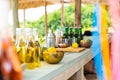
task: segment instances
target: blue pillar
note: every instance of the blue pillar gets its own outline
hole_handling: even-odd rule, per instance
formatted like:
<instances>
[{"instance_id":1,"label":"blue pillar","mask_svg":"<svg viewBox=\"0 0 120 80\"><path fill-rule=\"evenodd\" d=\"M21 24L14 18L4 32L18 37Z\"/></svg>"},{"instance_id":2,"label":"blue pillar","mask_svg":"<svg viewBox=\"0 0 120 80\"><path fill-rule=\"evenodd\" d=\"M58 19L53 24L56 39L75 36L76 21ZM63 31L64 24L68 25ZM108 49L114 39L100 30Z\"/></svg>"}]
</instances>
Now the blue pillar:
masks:
<instances>
[{"instance_id":1,"label":"blue pillar","mask_svg":"<svg viewBox=\"0 0 120 80\"><path fill-rule=\"evenodd\" d=\"M100 4L98 3L96 3L94 7L93 19L93 23L92 27L93 25L92 38L93 43L92 47L93 55L95 56L94 59L95 66L97 74L98 80L104 80L103 69L103 65L102 56L100 42L100 14L101 16L100 9Z\"/></svg>"}]
</instances>

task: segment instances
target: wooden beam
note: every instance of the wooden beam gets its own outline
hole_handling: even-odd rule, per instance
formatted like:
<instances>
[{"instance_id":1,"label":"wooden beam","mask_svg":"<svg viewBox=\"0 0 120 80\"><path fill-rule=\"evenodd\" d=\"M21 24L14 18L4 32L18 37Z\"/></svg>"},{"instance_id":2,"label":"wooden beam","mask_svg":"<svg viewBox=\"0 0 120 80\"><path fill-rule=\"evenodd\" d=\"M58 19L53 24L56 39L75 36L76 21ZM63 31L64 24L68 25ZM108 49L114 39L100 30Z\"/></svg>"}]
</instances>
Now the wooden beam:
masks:
<instances>
[{"instance_id":1,"label":"wooden beam","mask_svg":"<svg viewBox=\"0 0 120 80\"><path fill-rule=\"evenodd\" d=\"M46 36L48 32L48 28L47 19L47 1L45 0L45 24Z\"/></svg>"},{"instance_id":2,"label":"wooden beam","mask_svg":"<svg viewBox=\"0 0 120 80\"><path fill-rule=\"evenodd\" d=\"M75 0L75 27L77 27L81 26L81 0Z\"/></svg>"},{"instance_id":3,"label":"wooden beam","mask_svg":"<svg viewBox=\"0 0 120 80\"><path fill-rule=\"evenodd\" d=\"M65 17L64 16L64 1L63 0L61 1L62 5L62 9L61 7L62 12L61 17L61 24L63 28L65 26L63 25Z\"/></svg>"},{"instance_id":4,"label":"wooden beam","mask_svg":"<svg viewBox=\"0 0 120 80\"><path fill-rule=\"evenodd\" d=\"M13 34L16 35L16 28L19 27L18 12L18 0L12 0L12 4L13 14Z\"/></svg>"}]
</instances>

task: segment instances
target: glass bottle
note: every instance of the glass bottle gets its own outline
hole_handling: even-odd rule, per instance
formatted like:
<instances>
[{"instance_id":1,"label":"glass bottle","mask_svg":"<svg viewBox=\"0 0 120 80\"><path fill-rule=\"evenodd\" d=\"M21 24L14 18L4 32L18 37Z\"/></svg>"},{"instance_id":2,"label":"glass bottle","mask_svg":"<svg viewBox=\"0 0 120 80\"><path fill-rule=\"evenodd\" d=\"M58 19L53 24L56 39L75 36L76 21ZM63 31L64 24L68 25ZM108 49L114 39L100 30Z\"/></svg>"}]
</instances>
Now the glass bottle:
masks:
<instances>
[{"instance_id":1,"label":"glass bottle","mask_svg":"<svg viewBox=\"0 0 120 80\"><path fill-rule=\"evenodd\" d=\"M68 27L64 27L63 30L63 34L62 41L64 44L68 44Z\"/></svg>"},{"instance_id":2,"label":"glass bottle","mask_svg":"<svg viewBox=\"0 0 120 80\"><path fill-rule=\"evenodd\" d=\"M77 27L74 27L74 32L73 39L73 43L76 42L78 42L78 31Z\"/></svg>"},{"instance_id":3,"label":"glass bottle","mask_svg":"<svg viewBox=\"0 0 120 80\"><path fill-rule=\"evenodd\" d=\"M34 52L36 58L35 59L35 66L38 67L40 66L40 60L42 57L41 48L39 39L38 30L37 28L33 28L33 32L34 40L34 44L35 48L34 46L35 50L35 54Z\"/></svg>"},{"instance_id":4,"label":"glass bottle","mask_svg":"<svg viewBox=\"0 0 120 80\"><path fill-rule=\"evenodd\" d=\"M55 35L56 37L55 42L55 46L58 47L58 46L61 41L60 42L61 33L60 35L60 30L56 30L56 34Z\"/></svg>"},{"instance_id":5,"label":"glass bottle","mask_svg":"<svg viewBox=\"0 0 120 80\"><path fill-rule=\"evenodd\" d=\"M23 29L21 28L16 28L16 42L15 46L16 44L16 49L15 49L21 62L21 63L25 63L26 53L26 48L25 39L23 35Z\"/></svg>"},{"instance_id":6,"label":"glass bottle","mask_svg":"<svg viewBox=\"0 0 120 80\"><path fill-rule=\"evenodd\" d=\"M82 33L82 28L80 26L78 29L78 43L80 47L80 42L83 38Z\"/></svg>"},{"instance_id":7,"label":"glass bottle","mask_svg":"<svg viewBox=\"0 0 120 80\"><path fill-rule=\"evenodd\" d=\"M72 45L73 35L73 28L71 26L69 29L69 38L68 36L69 40L70 45Z\"/></svg>"},{"instance_id":8,"label":"glass bottle","mask_svg":"<svg viewBox=\"0 0 120 80\"><path fill-rule=\"evenodd\" d=\"M35 51L35 46L33 42L32 28L25 28L25 37L27 38L26 45L27 50L26 55L27 70L28 69L34 69L36 67L35 64L36 63L35 60L36 56Z\"/></svg>"},{"instance_id":9,"label":"glass bottle","mask_svg":"<svg viewBox=\"0 0 120 80\"><path fill-rule=\"evenodd\" d=\"M49 30L46 38L47 38L46 41L47 48L51 47L55 47L55 36L53 32L51 31L53 30Z\"/></svg>"}]
</instances>

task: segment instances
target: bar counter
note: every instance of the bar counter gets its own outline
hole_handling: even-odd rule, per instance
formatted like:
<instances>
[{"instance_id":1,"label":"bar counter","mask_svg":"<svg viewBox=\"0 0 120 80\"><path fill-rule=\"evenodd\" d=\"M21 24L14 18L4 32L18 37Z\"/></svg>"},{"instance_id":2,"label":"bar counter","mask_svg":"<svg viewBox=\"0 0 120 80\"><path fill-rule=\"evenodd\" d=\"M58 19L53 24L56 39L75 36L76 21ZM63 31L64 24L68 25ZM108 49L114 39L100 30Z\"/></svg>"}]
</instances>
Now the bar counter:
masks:
<instances>
[{"instance_id":1,"label":"bar counter","mask_svg":"<svg viewBox=\"0 0 120 80\"><path fill-rule=\"evenodd\" d=\"M41 67L37 68L33 70L29 70L25 69L23 73L24 75L24 80L69 80L67 79L72 80L83 80L84 76L83 78L83 66L87 63L93 58L92 54L92 50L90 49L85 49L84 51L77 53L71 53L65 52L64 57L60 63L56 64L49 64L43 61L41 61Z\"/></svg>"}]
</instances>

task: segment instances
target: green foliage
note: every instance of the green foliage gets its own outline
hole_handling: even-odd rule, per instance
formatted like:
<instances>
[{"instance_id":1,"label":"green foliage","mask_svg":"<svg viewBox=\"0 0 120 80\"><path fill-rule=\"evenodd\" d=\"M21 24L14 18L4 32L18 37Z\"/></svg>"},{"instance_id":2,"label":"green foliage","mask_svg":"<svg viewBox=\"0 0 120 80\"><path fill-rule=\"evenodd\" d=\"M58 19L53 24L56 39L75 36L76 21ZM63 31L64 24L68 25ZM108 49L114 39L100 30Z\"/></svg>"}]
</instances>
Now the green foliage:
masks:
<instances>
[{"instance_id":1,"label":"green foliage","mask_svg":"<svg viewBox=\"0 0 120 80\"><path fill-rule=\"evenodd\" d=\"M92 25L92 17L93 13L94 5L82 5L81 14L82 14L81 18L82 22L81 20L82 27L87 28L91 27Z\"/></svg>"},{"instance_id":2,"label":"green foliage","mask_svg":"<svg viewBox=\"0 0 120 80\"><path fill-rule=\"evenodd\" d=\"M74 5L69 5L71 6L65 7L64 11L65 9L65 24L68 26L66 27L70 27L74 26L74 22L75 16L74 11L75 13Z\"/></svg>"},{"instance_id":3,"label":"green foliage","mask_svg":"<svg viewBox=\"0 0 120 80\"><path fill-rule=\"evenodd\" d=\"M48 28L53 29L51 30L55 30L61 28L61 10L57 10L59 11L55 11L52 13L48 14Z\"/></svg>"}]
</instances>

